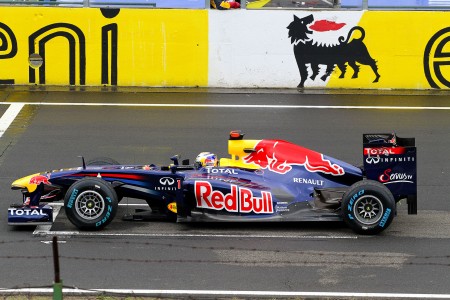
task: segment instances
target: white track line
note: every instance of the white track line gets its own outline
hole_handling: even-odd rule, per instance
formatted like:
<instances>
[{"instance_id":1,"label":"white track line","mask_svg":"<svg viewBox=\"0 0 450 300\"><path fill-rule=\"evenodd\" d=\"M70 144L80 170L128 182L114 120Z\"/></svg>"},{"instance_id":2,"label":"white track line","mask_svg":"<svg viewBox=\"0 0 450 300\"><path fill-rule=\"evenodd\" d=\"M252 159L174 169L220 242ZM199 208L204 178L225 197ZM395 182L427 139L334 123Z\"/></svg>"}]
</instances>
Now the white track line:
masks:
<instances>
[{"instance_id":1,"label":"white track line","mask_svg":"<svg viewBox=\"0 0 450 300\"><path fill-rule=\"evenodd\" d=\"M312 105L261 105L253 104L255 105L221 104L196 104L174 103L169 103L165 104L161 103L99 103L65 103L57 102L53 103L45 102L22 102L13 104L18 105L25 105L48 106L83 106L98 107L102 106L115 107L161 107L192 108L230 108L275 109L349 109L372 110L450 110L450 107L442 106L443 107L437 106L394 106L356 106ZM0 105L10 105L10 102L0 102Z\"/></svg>"},{"instance_id":2,"label":"white track line","mask_svg":"<svg viewBox=\"0 0 450 300\"><path fill-rule=\"evenodd\" d=\"M237 297L330 297L334 298L349 297L361 299L366 298L373 299L375 298L396 299L450 299L450 294L424 294L402 293L368 293L346 292L307 292L295 291L291 292L279 291L231 291L209 290L161 290L131 289L96 289L88 290L64 288L63 291L64 294L101 294L103 293L138 296L174 296L193 297L197 296L222 297L226 296ZM23 289L0 289L0 294L15 294L19 293L48 294L54 293L52 288L25 288Z\"/></svg>"},{"instance_id":3,"label":"white track line","mask_svg":"<svg viewBox=\"0 0 450 300\"><path fill-rule=\"evenodd\" d=\"M8 103L10 104L9 108L8 108L0 119L0 137L2 136L9 127L16 117L18 115L25 104L21 103L12 103L14 104Z\"/></svg>"}]
</instances>

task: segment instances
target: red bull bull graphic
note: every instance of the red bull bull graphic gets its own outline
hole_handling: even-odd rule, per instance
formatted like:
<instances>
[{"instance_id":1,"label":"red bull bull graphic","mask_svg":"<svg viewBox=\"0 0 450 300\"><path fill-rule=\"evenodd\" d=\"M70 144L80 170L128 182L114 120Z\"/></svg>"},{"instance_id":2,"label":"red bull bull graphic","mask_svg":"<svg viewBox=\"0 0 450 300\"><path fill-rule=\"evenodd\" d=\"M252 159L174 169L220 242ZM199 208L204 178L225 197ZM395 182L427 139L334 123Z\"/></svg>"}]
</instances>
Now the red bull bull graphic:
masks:
<instances>
[{"instance_id":1,"label":"red bull bull graphic","mask_svg":"<svg viewBox=\"0 0 450 300\"><path fill-rule=\"evenodd\" d=\"M225 210L230 212L253 213L259 214L264 213L273 213L272 193L265 191L261 191L261 197L255 197L252 190L234 185L231 185L231 193L225 194L217 190L213 190L211 183L204 181L196 181L194 189L195 191L195 196L198 208L205 208L215 210Z\"/></svg>"},{"instance_id":2,"label":"red bull bull graphic","mask_svg":"<svg viewBox=\"0 0 450 300\"><path fill-rule=\"evenodd\" d=\"M326 174L337 176L345 175L344 169L340 166L332 163L328 160L324 158L323 154L299 146L285 141L277 140L262 140L256 144L253 152L244 158L245 163L252 163L262 168L281 174L285 174L292 170L292 166L303 166L308 172L320 172Z\"/></svg>"},{"instance_id":3,"label":"red bull bull graphic","mask_svg":"<svg viewBox=\"0 0 450 300\"><path fill-rule=\"evenodd\" d=\"M33 177L32 177L29 182L29 184L34 184L39 185L37 184L43 183L47 185L51 184L50 183L47 176L42 175L38 175Z\"/></svg>"}]
</instances>

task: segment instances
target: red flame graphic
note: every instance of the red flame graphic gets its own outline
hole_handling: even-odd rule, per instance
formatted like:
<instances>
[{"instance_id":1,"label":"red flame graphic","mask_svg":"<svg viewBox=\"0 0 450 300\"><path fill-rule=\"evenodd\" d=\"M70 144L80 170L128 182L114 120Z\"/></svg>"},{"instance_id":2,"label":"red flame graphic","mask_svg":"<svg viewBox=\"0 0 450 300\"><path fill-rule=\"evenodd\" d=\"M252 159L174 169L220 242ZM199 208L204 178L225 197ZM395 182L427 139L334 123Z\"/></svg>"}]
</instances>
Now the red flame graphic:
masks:
<instances>
[{"instance_id":1,"label":"red flame graphic","mask_svg":"<svg viewBox=\"0 0 450 300\"><path fill-rule=\"evenodd\" d=\"M330 31L335 31L340 29L346 25L346 23L337 23L333 21L323 20L319 20L314 23L314 24L310 26L310 29L321 32Z\"/></svg>"}]
</instances>

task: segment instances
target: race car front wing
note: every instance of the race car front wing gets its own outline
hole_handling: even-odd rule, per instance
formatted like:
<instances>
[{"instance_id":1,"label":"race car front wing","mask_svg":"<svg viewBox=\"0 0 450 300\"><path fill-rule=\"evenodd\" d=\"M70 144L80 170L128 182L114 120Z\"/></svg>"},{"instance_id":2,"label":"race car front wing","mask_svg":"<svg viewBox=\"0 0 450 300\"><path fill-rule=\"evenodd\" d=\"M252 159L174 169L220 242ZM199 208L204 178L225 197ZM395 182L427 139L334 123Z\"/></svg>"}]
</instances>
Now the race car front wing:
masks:
<instances>
[{"instance_id":1,"label":"race car front wing","mask_svg":"<svg viewBox=\"0 0 450 300\"><path fill-rule=\"evenodd\" d=\"M50 205L46 204L42 204L37 206L25 206L22 204L12 204L8 209L8 225L51 225L53 221L53 209Z\"/></svg>"}]
</instances>

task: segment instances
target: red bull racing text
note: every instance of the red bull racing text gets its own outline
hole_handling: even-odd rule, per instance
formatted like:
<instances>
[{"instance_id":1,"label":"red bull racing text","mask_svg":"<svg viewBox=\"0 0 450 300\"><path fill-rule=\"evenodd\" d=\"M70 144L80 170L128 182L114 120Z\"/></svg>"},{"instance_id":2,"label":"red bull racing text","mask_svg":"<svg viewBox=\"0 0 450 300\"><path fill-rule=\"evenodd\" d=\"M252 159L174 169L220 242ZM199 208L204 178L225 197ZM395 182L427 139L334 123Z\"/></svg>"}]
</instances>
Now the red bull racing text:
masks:
<instances>
[{"instance_id":1,"label":"red bull racing text","mask_svg":"<svg viewBox=\"0 0 450 300\"><path fill-rule=\"evenodd\" d=\"M262 213L273 213L272 193L265 191L261 191L261 197L255 197L250 189L239 187L235 185L231 185L231 193L225 194L220 191L214 190L211 184L206 181L195 181L195 196L198 208L205 208L215 210L225 210L230 212L251 213L261 214Z\"/></svg>"}]
</instances>

